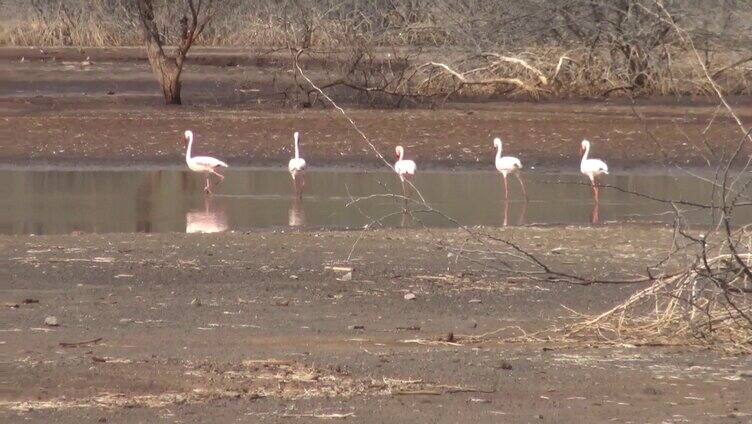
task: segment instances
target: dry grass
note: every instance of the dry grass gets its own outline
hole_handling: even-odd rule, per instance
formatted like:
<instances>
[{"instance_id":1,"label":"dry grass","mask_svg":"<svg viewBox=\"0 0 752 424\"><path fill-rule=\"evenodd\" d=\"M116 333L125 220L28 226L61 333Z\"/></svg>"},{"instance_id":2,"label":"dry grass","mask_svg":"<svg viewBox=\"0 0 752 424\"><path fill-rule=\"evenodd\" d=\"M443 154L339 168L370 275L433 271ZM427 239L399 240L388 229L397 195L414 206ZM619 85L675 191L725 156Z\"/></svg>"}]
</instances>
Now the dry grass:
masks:
<instances>
[{"instance_id":1,"label":"dry grass","mask_svg":"<svg viewBox=\"0 0 752 424\"><path fill-rule=\"evenodd\" d=\"M574 345L653 346L677 346L706 348L732 354L751 354L752 349L752 282L743 271L732 254L724 254L707 258L697 265L677 274L655 279L649 286L637 291L625 301L597 315L584 315L568 309L574 316L574 323L530 333L517 326L506 327L482 334L456 336L456 342L464 344L495 340L507 343L552 343L564 346ZM747 263L752 259L752 254L746 253L738 256Z\"/></svg>"},{"instance_id":2,"label":"dry grass","mask_svg":"<svg viewBox=\"0 0 752 424\"><path fill-rule=\"evenodd\" d=\"M658 279L648 287L635 293L626 301L599 315L586 318L563 331L565 338L574 340L595 339L608 342L638 345L673 345L709 347L732 353L752 353L752 300L749 295L752 290L752 284L734 261L733 255L727 254L711 258L700 268L695 268L674 276ZM751 253L742 256L745 261L752 259Z\"/></svg>"},{"instance_id":3,"label":"dry grass","mask_svg":"<svg viewBox=\"0 0 752 424\"><path fill-rule=\"evenodd\" d=\"M156 408L174 404L205 402L218 399L253 399L267 397L286 399L304 399L322 397L330 398L337 397L347 398L357 396L439 395L446 393L483 391L475 388L438 384L417 380L386 378L379 380L364 378L355 378L348 375L315 368L293 361L270 359L257 360L247 360L239 364L224 365L208 363L188 366L184 373L191 390L177 390L168 392L136 395L123 393L103 392L94 396L76 397L72 395L53 399L33 400L0 401L0 410L26 411L50 409L91 408L124 408L139 407Z\"/></svg>"},{"instance_id":4,"label":"dry grass","mask_svg":"<svg viewBox=\"0 0 752 424\"><path fill-rule=\"evenodd\" d=\"M502 0L471 6L451 0L393 5L389 8L366 0L293 2L282 4L272 1L237 1L226 3L198 39L195 45L214 46L240 46L262 50L303 48L329 62L331 91L343 88L359 92L365 97L428 98L512 96L538 98L661 95L709 95L712 90L690 61L685 44L679 43L662 22L640 8L654 8L650 0L629 0L631 10L625 15L607 4L596 6L585 0L557 0L547 5L531 2L511 7ZM0 4L0 45L41 46L120 46L141 44L138 19L128 3L121 0L52 0L45 2L10 2ZM752 75L751 28L744 24L752 14L752 8L742 3L721 11L713 6L677 1L671 7L690 28L715 78L728 94L749 94ZM181 1L162 8L157 20L168 45L179 38L177 21L184 13ZM590 15L599 6L606 15ZM432 48L433 54L418 54Z\"/></svg>"}]
</instances>

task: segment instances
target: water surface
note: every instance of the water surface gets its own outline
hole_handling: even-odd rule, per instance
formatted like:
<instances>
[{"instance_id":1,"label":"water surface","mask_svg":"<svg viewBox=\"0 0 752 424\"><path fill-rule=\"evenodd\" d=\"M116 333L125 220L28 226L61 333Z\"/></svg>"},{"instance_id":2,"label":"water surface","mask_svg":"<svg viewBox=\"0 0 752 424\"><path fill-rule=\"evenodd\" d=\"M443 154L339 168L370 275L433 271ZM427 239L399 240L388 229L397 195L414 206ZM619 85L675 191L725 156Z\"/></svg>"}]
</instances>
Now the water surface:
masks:
<instances>
[{"instance_id":1,"label":"water surface","mask_svg":"<svg viewBox=\"0 0 752 424\"><path fill-rule=\"evenodd\" d=\"M415 213L420 222L400 214L403 206L401 200L385 196L378 196L347 206L354 198L400 192L396 177L390 172L331 170L309 172L303 201L294 200L289 174L282 170L258 169L235 169L227 172L227 178L211 198L203 195L203 176L182 170L0 170L0 234L53 234L77 232L201 232L293 227L316 228L360 228L365 225L408 226L450 226L454 224L438 214ZM431 206L465 225L503 225L505 220L502 179L494 172L421 172L414 182ZM510 179L511 196L506 220L509 225L538 224L590 224L593 211L592 192L581 175L528 173L524 175L530 198L525 204L516 180ZM607 176L606 184L659 197L705 202L711 192L711 186L690 176L644 175L624 175ZM671 222L674 217L671 206L604 187L599 212L601 222ZM686 215L692 223L705 223L708 217L707 213L689 210ZM752 223L752 211L739 209L735 219Z\"/></svg>"}]
</instances>

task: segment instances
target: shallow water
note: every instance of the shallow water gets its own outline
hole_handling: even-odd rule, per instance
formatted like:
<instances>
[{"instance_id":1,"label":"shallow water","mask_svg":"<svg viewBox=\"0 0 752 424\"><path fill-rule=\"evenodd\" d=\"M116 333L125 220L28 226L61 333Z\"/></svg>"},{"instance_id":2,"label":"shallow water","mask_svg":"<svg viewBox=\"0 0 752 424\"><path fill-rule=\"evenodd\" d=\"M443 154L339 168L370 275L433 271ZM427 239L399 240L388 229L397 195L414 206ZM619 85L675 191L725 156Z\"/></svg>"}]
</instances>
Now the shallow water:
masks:
<instances>
[{"instance_id":1,"label":"shallow water","mask_svg":"<svg viewBox=\"0 0 752 424\"><path fill-rule=\"evenodd\" d=\"M238 169L227 172L227 178L211 198L203 195L203 176L180 170L78 170L74 171L0 170L0 234L53 234L76 232L203 232L261 228L304 227L359 228L387 215L380 223L389 226L452 226L452 222L437 214L421 212L422 206L411 206L415 213L412 218L401 214L402 201L386 196L378 196L346 206L354 198L401 191L394 175L389 172L359 172L343 170L325 170L308 173L304 199L299 202L294 199L289 175L286 171L263 169ZM490 172L442 172L421 172L413 182L431 206L465 225L504 225L503 185L500 175ZM512 225L535 224L586 224L591 222L593 211L592 192L581 175L528 173L524 175L530 200L525 204L517 180L510 178L510 205L507 212L507 224ZM705 201L711 192L710 185L690 176L648 175L625 175L609 175L604 183L664 198ZM673 222L671 206L603 187L599 216L601 222ZM694 223L706 223L709 216L704 212L688 211L686 216ZM741 222L752 222L752 210L739 209L734 218Z\"/></svg>"}]
</instances>

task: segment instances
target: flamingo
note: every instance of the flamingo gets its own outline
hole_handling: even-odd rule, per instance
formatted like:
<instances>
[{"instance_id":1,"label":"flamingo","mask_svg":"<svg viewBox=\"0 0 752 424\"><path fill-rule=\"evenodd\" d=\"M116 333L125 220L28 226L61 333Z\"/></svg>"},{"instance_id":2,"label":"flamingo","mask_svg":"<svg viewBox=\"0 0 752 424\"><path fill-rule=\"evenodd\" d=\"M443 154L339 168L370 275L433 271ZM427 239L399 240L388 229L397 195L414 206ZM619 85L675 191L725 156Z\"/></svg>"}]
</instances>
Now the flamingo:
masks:
<instances>
[{"instance_id":1,"label":"flamingo","mask_svg":"<svg viewBox=\"0 0 752 424\"><path fill-rule=\"evenodd\" d=\"M395 149L397 160L394 166L394 170L398 175L402 185L403 195L407 201L405 182L407 180L409 181L415 175L416 169L416 165L414 161L404 159L404 149L401 145L397 145Z\"/></svg>"},{"instance_id":2,"label":"flamingo","mask_svg":"<svg viewBox=\"0 0 752 424\"><path fill-rule=\"evenodd\" d=\"M189 168L190 169L195 172L203 172L206 176L206 184L204 189L207 194L211 194L210 178L210 174L214 174L220 178L219 184L224 180L224 176L216 171L216 168L221 167L228 167L227 163L212 157L203 156L191 157L191 151L193 140L193 132L190 130L186 130L184 134L187 145L186 158L186 162Z\"/></svg>"},{"instance_id":3,"label":"flamingo","mask_svg":"<svg viewBox=\"0 0 752 424\"><path fill-rule=\"evenodd\" d=\"M518 158L510 156L502 156L502 140L498 137L493 140L494 146L497 150L495 161L495 168L502 174L504 182L505 198L506 203L508 200L508 182L507 178L509 174L513 174L519 180L526 202L528 197L526 191L525 186L521 178L520 173L522 166L521 162Z\"/></svg>"},{"instance_id":4,"label":"flamingo","mask_svg":"<svg viewBox=\"0 0 752 424\"><path fill-rule=\"evenodd\" d=\"M288 169L292 178L295 191L298 198L302 198L302 193L305 183L304 172L306 168L306 162L299 154L299 132L294 132L294 147L295 157L289 160Z\"/></svg>"},{"instance_id":5,"label":"flamingo","mask_svg":"<svg viewBox=\"0 0 752 424\"><path fill-rule=\"evenodd\" d=\"M596 204L599 204L599 190L597 184L597 178L601 175L608 175L608 167L606 163L599 159L589 159L588 157L590 150L590 141L584 139L581 143L581 151L582 157L580 167L581 173L589 177L594 195Z\"/></svg>"}]
</instances>

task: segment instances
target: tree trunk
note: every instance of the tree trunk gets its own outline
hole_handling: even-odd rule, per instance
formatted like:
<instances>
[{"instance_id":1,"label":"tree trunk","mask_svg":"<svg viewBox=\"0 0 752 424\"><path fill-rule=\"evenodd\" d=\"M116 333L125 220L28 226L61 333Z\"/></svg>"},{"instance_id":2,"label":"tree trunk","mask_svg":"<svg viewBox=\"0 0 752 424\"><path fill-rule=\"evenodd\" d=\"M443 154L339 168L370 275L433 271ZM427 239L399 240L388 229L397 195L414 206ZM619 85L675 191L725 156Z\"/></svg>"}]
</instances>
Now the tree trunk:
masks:
<instances>
[{"instance_id":1,"label":"tree trunk","mask_svg":"<svg viewBox=\"0 0 752 424\"><path fill-rule=\"evenodd\" d=\"M151 43L147 43L147 55L152 69L161 87L166 105L181 105L181 88L180 77L182 69L174 58L167 57L163 52L161 48L153 48Z\"/></svg>"},{"instance_id":2,"label":"tree trunk","mask_svg":"<svg viewBox=\"0 0 752 424\"><path fill-rule=\"evenodd\" d=\"M178 49L177 57L171 57L166 54L162 46L163 41L160 34L154 19L154 12L151 0L138 0L138 6L142 24L142 28L147 50L147 55L152 69L161 87L166 104L171 105L181 105L181 90L180 77L182 69L182 65L187 51L190 46L190 42Z\"/></svg>"},{"instance_id":3,"label":"tree trunk","mask_svg":"<svg viewBox=\"0 0 752 424\"><path fill-rule=\"evenodd\" d=\"M178 74L172 74L164 77L161 83L164 97L166 104L177 105L181 105L181 85L180 80Z\"/></svg>"},{"instance_id":4,"label":"tree trunk","mask_svg":"<svg viewBox=\"0 0 752 424\"><path fill-rule=\"evenodd\" d=\"M184 0L190 12L190 19L184 15L179 21L181 36L175 53L172 57L166 53L163 47L165 40L155 21L153 0L136 0L143 35L146 46L148 58L152 69L160 84L166 104L173 105L181 105L181 87L180 78L184 62L190 48L217 11L215 0Z\"/></svg>"}]
</instances>

